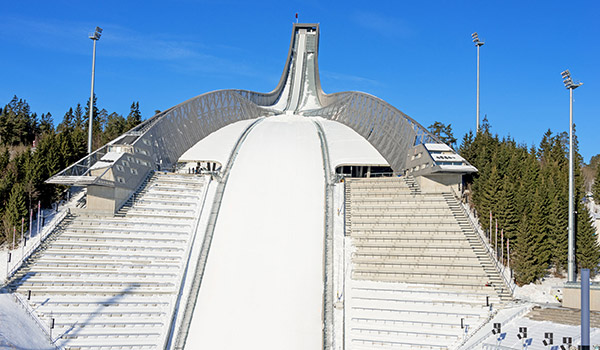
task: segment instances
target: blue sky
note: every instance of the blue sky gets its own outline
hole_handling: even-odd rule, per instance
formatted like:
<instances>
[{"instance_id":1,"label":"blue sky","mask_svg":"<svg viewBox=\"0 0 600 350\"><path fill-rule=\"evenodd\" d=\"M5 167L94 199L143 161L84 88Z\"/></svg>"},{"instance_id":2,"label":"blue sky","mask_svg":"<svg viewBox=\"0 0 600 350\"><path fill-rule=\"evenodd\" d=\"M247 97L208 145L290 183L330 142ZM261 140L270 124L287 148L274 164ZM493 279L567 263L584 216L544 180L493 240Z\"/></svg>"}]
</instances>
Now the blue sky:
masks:
<instances>
[{"instance_id":1,"label":"blue sky","mask_svg":"<svg viewBox=\"0 0 600 350\"><path fill-rule=\"evenodd\" d=\"M596 1L327 1L203 1L185 0L163 1L99 1L93 6L91 2L54 0L50 1L4 2L0 14L0 104L6 104L14 95L26 99L38 114L51 112L57 124L69 107L85 102L90 92L92 42L87 36L97 25L105 29L97 47L96 90L99 107L126 115L132 102L139 101L144 118L205 92L227 88L239 88L265 92L273 89L279 80L287 53L295 13L299 12L300 22L321 23L320 53L319 62L322 84L326 93L350 90L364 91L382 98L426 126L438 121L451 124L458 139L475 126L476 50L470 35L476 30L485 42L481 52L481 115L487 115L494 133L511 136L521 143L537 144L548 127L555 132L568 130L569 96L562 84L560 72L568 68L585 85L575 91L575 120L581 150L586 162L600 151L599 131L600 101L600 4Z\"/></svg>"}]
</instances>

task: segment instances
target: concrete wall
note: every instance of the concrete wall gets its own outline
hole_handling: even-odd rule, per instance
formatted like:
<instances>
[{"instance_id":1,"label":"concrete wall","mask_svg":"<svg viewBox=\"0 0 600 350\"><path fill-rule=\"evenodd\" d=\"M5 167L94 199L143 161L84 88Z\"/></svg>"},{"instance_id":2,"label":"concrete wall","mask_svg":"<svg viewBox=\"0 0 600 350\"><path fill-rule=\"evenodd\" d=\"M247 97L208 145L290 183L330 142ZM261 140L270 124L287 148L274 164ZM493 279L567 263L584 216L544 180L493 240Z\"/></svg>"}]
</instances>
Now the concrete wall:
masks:
<instances>
[{"instance_id":1,"label":"concrete wall","mask_svg":"<svg viewBox=\"0 0 600 350\"><path fill-rule=\"evenodd\" d=\"M563 289L563 297L562 306L564 307L576 309L581 309L581 291L579 285L572 286L565 286ZM592 285L590 288L590 310L595 311L600 311L600 286Z\"/></svg>"},{"instance_id":2,"label":"concrete wall","mask_svg":"<svg viewBox=\"0 0 600 350\"><path fill-rule=\"evenodd\" d=\"M420 176L414 177L423 192L445 192L451 190L460 198L461 193L462 179L462 174L446 173L448 174L436 174L424 176Z\"/></svg>"},{"instance_id":3,"label":"concrete wall","mask_svg":"<svg viewBox=\"0 0 600 350\"><path fill-rule=\"evenodd\" d=\"M86 211L93 213L114 214L131 196L153 169L155 165L150 155L151 146L142 144L135 147L128 145L118 145L110 146L115 149L108 150L113 152L118 151L124 152L111 166L109 170L102 176L103 180L113 181L114 186L91 185L87 187L87 200ZM106 168L92 169L92 175L99 175L104 172Z\"/></svg>"}]
</instances>

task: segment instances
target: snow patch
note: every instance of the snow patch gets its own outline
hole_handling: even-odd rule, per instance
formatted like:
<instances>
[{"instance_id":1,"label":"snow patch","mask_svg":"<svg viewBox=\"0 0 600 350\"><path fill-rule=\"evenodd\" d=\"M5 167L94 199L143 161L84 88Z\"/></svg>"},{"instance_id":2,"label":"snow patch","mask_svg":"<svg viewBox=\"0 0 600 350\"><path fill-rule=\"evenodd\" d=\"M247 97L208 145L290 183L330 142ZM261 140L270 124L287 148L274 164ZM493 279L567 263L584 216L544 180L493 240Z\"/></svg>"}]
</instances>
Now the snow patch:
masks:
<instances>
[{"instance_id":1,"label":"snow patch","mask_svg":"<svg viewBox=\"0 0 600 350\"><path fill-rule=\"evenodd\" d=\"M547 304L560 305L562 298L562 287L566 281L564 278L548 277L537 283L531 283L520 287L516 286L514 293L514 298L539 304Z\"/></svg>"}]
</instances>

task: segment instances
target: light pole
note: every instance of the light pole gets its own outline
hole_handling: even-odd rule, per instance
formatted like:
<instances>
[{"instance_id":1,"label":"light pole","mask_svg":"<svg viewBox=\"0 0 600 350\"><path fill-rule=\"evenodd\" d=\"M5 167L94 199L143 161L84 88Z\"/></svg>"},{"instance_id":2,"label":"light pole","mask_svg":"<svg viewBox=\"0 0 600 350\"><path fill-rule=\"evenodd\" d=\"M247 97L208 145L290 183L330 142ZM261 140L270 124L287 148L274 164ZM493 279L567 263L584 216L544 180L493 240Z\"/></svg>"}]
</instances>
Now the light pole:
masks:
<instances>
[{"instance_id":1,"label":"light pole","mask_svg":"<svg viewBox=\"0 0 600 350\"><path fill-rule=\"evenodd\" d=\"M472 34L473 43L474 42L477 48L477 90L476 113L476 132L479 132L480 118L480 47L484 45L484 42L479 39L477 31Z\"/></svg>"},{"instance_id":2,"label":"light pole","mask_svg":"<svg viewBox=\"0 0 600 350\"><path fill-rule=\"evenodd\" d=\"M561 73L565 87L570 90L570 113L569 136L569 202L568 233L568 282L576 282L575 273L575 251L574 210L574 182L573 139L573 90L584 84L580 82L574 83L571 77L569 70L566 70Z\"/></svg>"},{"instance_id":3,"label":"light pole","mask_svg":"<svg viewBox=\"0 0 600 350\"><path fill-rule=\"evenodd\" d=\"M93 108L94 90L95 68L96 43L100 38L102 33L102 28L96 27L94 33L89 36L90 39L93 40L93 57L92 68L91 91L91 95L89 105L89 121L88 142L88 154L92 154L92 138L93 116Z\"/></svg>"}]
</instances>

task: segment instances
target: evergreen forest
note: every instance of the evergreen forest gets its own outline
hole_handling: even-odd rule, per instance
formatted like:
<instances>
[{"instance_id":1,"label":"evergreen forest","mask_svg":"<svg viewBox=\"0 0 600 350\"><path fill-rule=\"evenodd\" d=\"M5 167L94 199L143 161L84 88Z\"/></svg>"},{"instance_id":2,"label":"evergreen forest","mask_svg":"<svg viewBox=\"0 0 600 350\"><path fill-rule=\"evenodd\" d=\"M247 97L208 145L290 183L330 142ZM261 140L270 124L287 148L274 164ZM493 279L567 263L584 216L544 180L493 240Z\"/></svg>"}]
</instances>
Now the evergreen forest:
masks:
<instances>
[{"instance_id":1,"label":"evergreen forest","mask_svg":"<svg viewBox=\"0 0 600 350\"><path fill-rule=\"evenodd\" d=\"M21 230L28 231L30 209L36 212L39 200L45 209L64 195L66 187L43 183L51 176L87 155L89 115L89 100L83 105L77 104L75 108L69 108L58 125L54 127L53 118L50 113L38 115L32 112L28 102L15 96L0 111L0 243L13 241L13 233L17 233L18 242ZM139 109L139 102L132 102L129 114L125 117L114 112L110 113L97 107L97 100L94 96L92 111L93 136L92 149L96 149L142 122L142 116Z\"/></svg>"},{"instance_id":2,"label":"evergreen forest","mask_svg":"<svg viewBox=\"0 0 600 350\"><path fill-rule=\"evenodd\" d=\"M488 120L484 119L479 132L475 135L471 132L464 135L458 152L480 171L467 178L467 198L478 215L481 224L489 233L490 241L505 264L510 263L517 284L522 285L541 279L549 273L562 277L566 271L568 251L568 196L569 140L568 133L554 133L549 130L543 135L539 146L528 147L517 143L514 139L492 135ZM578 150L576 137L574 137L574 158L575 226L576 236L575 259L578 268L588 268L595 273L600 262L600 250L591 217L584 205L586 195L582 170L585 164ZM592 187L596 202L600 202L600 165L597 169L594 183Z\"/></svg>"}]
</instances>

